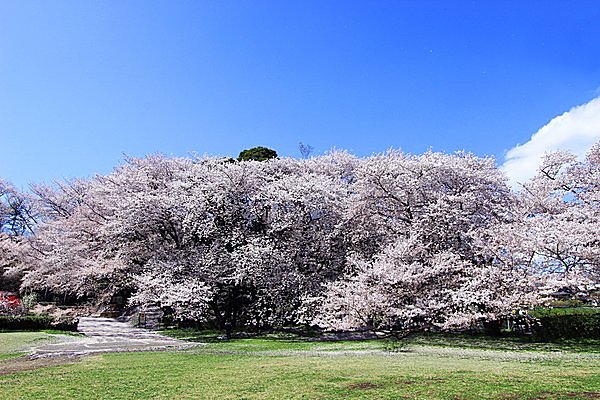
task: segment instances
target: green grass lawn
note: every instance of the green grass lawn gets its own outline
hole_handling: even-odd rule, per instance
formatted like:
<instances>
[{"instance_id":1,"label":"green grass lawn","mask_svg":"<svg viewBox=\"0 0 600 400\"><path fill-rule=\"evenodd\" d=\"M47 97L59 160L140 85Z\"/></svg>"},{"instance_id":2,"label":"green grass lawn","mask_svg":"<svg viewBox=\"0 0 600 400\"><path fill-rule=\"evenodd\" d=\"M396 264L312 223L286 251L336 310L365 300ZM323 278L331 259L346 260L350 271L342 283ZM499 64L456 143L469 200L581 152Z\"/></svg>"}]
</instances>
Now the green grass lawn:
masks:
<instances>
[{"instance_id":1,"label":"green grass lawn","mask_svg":"<svg viewBox=\"0 0 600 400\"><path fill-rule=\"evenodd\" d=\"M300 335L289 333L281 333L263 334L259 338L245 339L238 339L228 342L217 338L224 333L217 331L201 331L181 329L164 330L160 333L176 338L196 342L211 344L211 349L223 349L227 351L249 351L256 350L263 351L283 349L288 350L306 350L325 347L333 350L346 349L366 349L397 350L404 347L419 346L427 346L491 350L504 350L521 352L528 351L600 353L600 339L565 339L551 342L535 341L529 337L513 335L498 336L498 337L482 335L430 333L415 334L399 341L379 340L347 341L316 341L314 337Z\"/></svg>"},{"instance_id":2,"label":"green grass lawn","mask_svg":"<svg viewBox=\"0 0 600 400\"><path fill-rule=\"evenodd\" d=\"M53 342L57 341L56 335L48 332L0 332L0 360L15 357L27 352L31 347Z\"/></svg>"},{"instance_id":3,"label":"green grass lawn","mask_svg":"<svg viewBox=\"0 0 600 400\"><path fill-rule=\"evenodd\" d=\"M79 363L44 368L0 376L0 399L368 399L581 399L600 398L600 354L588 351L598 345L589 342L580 348L565 344L555 344L549 349L521 348L520 344L502 339L482 339L439 336L435 338L420 336L409 340L401 346L385 341L333 342L314 342L273 337L225 341L211 341L192 351L106 354L82 359ZM497 344L505 342L505 350L492 350ZM0 341L4 342L4 334L0 334ZM175 335L186 336L181 331Z\"/></svg>"}]
</instances>

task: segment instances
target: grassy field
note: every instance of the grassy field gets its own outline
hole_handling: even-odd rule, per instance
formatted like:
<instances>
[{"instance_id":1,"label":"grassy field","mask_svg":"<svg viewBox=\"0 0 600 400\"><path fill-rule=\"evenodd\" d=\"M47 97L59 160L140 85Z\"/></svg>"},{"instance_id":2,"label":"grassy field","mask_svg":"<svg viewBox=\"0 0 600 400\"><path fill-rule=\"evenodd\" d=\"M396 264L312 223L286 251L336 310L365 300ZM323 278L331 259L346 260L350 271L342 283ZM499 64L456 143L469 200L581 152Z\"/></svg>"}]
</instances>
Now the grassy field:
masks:
<instances>
[{"instance_id":1,"label":"grassy field","mask_svg":"<svg viewBox=\"0 0 600 400\"><path fill-rule=\"evenodd\" d=\"M575 346L567 344L527 344L510 339L473 338L456 336L416 337L400 344L384 341L335 342L311 342L278 337L216 341L196 336L191 339L208 342L192 351L106 354L82 359L77 363L50 367L0 376L0 399L7 399L561 399L581 399L600 398L600 356L597 342L588 342ZM11 339L13 345L7 345L6 334L0 335L0 348L4 352L18 350L20 345L14 335ZM37 341L35 334L19 334L24 341ZM173 332L173 335L190 337L190 332Z\"/></svg>"},{"instance_id":2,"label":"grassy field","mask_svg":"<svg viewBox=\"0 0 600 400\"><path fill-rule=\"evenodd\" d=\"M56 336L59 333L49 332L0 332L0 360L19 356L28 351L31 347L54 342L58 340Z\"/></svg>"},{"instance_id":3,"label":"grassy field","mask_svg":"<svg viewBox=\"0 0 600 400\"><path fill-rule=\"evenodd\" d=\"M176 338L194 342L207 343L211 345L209 348L214 350L221 349L228 351L239 350L246 352L255 350L264 351L283 349L290 350L308 350L317 347L324 347L331 350L348 349L374 349L396 351L405 347L426 346L489 350L503 350L520 352L531 351L581 353L600 353L600 339L585 339L563 340L548 342L534 341L530 338L522 336L501 336L497 337L482 335L430 333L413 335L399 341L377 340L347 341L314 341L314 338L287 333L263 334L260 338L240 339L225 341L219 339L220 332L187 330L186 329L161 331L164 334Z\"/></svg>"}]
</instances>

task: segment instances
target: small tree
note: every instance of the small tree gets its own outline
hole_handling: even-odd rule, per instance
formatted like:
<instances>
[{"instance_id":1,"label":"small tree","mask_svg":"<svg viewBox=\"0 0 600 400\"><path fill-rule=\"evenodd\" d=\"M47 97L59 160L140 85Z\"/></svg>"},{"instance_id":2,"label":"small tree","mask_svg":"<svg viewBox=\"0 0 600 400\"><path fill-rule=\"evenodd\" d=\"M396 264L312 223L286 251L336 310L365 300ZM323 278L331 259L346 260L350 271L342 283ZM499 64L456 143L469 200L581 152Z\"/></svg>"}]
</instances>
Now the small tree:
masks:
<instances>
[{"instance_id":1,"label":"small tree","mask_svg":"<svg viewBox=\"0 0 600 400\"><path fill-rule=\"evenodd\" d=\"M313 152L314 148L314 147L308 144L302 143L304 142L299 142L298 148L301 154L304 159L308 159L311 153Z\"/></svg>"},{"instance_id":2,"label":"small tree","mask_svg":"<svg viewBox=\"0 0 600 400\"><path fill-rule=\"evenodd\" d=\"M238 157L238 161L264 161L275 158L278 156L276 151L265 147L260 146L241 151Z\"/></svg>"}]
</instances>

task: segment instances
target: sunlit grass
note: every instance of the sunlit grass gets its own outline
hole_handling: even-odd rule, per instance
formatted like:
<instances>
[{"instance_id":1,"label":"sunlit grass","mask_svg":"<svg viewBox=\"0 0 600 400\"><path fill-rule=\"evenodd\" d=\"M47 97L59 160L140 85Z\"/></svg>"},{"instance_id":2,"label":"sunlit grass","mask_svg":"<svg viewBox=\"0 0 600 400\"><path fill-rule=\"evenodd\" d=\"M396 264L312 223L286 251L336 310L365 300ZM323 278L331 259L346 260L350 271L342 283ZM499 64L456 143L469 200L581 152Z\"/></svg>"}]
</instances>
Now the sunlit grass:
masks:
<instances>
[{"instance_id":1,"label":"sunlit grass","mask_svg":"<svg viewBox=\"0 0 600 400\"><path fill-rule=\"evenodd\" d=\"M80 363L39 369L0 377L1 399L358 399L577 399L600 398L600 355L583 351L558 351L559 344L552 352L483 349L476 341L469 347L467 337L456 347L441 336L435 345L428 344L425 336L419 336L405 346L394 347L389 341L321 342L275 338L239 339L229 341L210 341L191 351L107 354L83 359Z\"/></svg>"},{"instance_id":2,"label":"sunlit grass","mask_svg":"<svg viewBox=\"0 0 600 400\"><path fill-rule=\"evenodd\" d=\"M55 332L0 332L0 359L4 359L21 355L33 347L54 342L58 340L54 335L60 333L57 331Z\"/></svg>"}]
</instances>

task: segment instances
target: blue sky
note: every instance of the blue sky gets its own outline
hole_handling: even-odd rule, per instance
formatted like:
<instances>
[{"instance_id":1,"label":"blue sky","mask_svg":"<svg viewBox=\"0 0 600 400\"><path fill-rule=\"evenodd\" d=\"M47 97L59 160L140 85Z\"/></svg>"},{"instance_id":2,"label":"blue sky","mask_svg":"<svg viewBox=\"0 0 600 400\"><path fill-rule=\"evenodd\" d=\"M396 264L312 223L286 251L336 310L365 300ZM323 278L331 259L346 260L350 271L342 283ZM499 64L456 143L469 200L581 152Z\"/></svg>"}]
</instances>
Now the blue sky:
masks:
<instances>
[{"instance_id":1,"label":"blue sky","mask_svg":"<svg viewBox=\"0 0 600 400\"><path fill-rule=\"evenodd\" d=\"M205 154L235 156L244 148L262 145L276 149L280 155L298 157L298 141L313 145L316 155L335 147L366 155L393 147L417 154L431 148L447 152L461 149L498 158L500 165L509 150L527 141L554 118L576 106L585 105L600 95L600 8L596 1L301 1L44 1L0 1L0 176L22 187L29 183L108 172L126 155L140 156L154 152L170 155ZM588 116L600 111L600 106L587 111Z\"/></svg>"}]
</instances>

